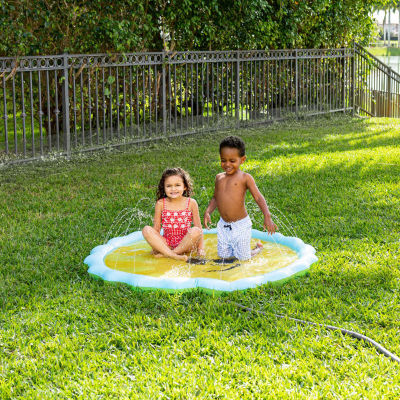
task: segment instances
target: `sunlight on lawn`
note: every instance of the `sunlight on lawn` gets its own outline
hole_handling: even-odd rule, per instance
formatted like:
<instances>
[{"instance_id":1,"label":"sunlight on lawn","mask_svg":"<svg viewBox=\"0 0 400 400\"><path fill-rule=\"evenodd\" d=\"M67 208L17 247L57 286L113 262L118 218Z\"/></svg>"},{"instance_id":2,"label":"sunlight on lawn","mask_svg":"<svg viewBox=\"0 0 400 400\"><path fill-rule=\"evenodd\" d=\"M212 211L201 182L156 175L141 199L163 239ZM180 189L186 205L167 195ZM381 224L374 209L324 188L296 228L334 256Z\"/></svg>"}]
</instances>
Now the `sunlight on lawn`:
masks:
<instances>
[{"instance_id":1,"label":"sunlight on lawn","mask_svg":"<svg viewBox=\"0 0 400 400\"><path fill-rule=\"evenodd\" d=\"M0 315L2 323L0 346L0 398L30 398L161 398L167 394L172 398L261 398L267 392L271 398L294 399L324 398L364 399L397 398L400 386L398 365L361 342L318 328L301 326L284 319L275 319L274 313L339 326L366 334L396 354L400 354L399 320L400 316L400 217L400 122L390 119L362 119L340 116L290 122L246 130L221 132L132 148L124 152L109 151L76 157L70 161L58 160L2 168L0 176ZM170 294L160 291L132 290L121 284L114 285L91 279L82 260L93 247L103 243L115 219L123 209L136 207L143 215L132 214L130 229L137 230L150 223L154 208L156 186L162 171L168 166L180 166L189 171L194 181L194 194L202 215L213 193L215 175L220 172L218 146L220 139L231 134L240 135L246 142L247 160L242 168L253 175L283 235L293 233L317 249L318 262L311 267L309 275L275 286L264 286L242 292L234 292L221 298L196 291ZM245 200L255 229L262 229L262 214L250 195ZM242 313L227 303L227 299L264 311L265 317ZM115 225L115 237L128 226ZM212 224L219 216L214 212Z\"/></svg>"}]
</instances>

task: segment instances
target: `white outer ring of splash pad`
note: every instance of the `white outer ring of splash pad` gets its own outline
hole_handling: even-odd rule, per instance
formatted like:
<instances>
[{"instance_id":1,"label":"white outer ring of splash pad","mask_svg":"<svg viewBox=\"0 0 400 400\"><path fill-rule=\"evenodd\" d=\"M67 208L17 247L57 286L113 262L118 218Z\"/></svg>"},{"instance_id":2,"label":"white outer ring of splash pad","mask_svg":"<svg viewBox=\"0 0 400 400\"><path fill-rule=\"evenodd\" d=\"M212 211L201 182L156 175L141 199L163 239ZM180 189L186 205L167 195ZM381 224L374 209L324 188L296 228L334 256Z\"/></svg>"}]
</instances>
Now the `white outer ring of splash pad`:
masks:
<instances>
[{"instance_id":1,"label":"white outer ring of splash pad","mask_svg":"<svg viewBox=\"0 0 400 400\"><path fill-rule=\"evenodd\" d=\"M167 289L173 289L177 290L201 287L206 289L222 291L228 291L241 290L255 287L268 282L276 281L287 278L301 271L308 269L312 263L316 262L318 259L315 255L315 249L310 245L304 243L301 239L294 237L287 237L279 233L275 233L271 235L265 232L252 229L252 238L255 238L274 243L278 243L286 246L297 252L299 259L283 268L260 275L240 279L230 282L212 278L184 278L180 277L168 278L153 277L125 272L111 269L105 265L104 260L105 256L119 247L129 245L140 240L144 240L141 231L136 231L126 236L113 238L107 244L98 246L91 250L91 254L85 258L84 263L89 266L88 273L95 275L107 281L122 282L130 285L136 287ZM217 234L217 229L207 230L203 229L203 234Z\"/></svg>"}]
</instances>

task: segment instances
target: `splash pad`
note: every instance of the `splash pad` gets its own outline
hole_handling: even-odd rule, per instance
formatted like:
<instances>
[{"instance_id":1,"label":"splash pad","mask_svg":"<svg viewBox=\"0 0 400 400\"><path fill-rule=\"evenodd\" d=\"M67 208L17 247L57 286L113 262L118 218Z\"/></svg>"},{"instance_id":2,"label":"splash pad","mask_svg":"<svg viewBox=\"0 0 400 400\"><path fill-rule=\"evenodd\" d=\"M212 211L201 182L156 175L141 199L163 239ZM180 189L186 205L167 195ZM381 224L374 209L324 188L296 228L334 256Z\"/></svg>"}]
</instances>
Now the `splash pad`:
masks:
<instances>
[{"instance_id":1,"label":"splash pad","mask_svg":"<svg viewBox=\"0 0 400 400\"><path fill-rule=\"evenodd\" d=\"M122 282L137 287L155 289L182 290L200 287L206 289L218 291L226 291L241 290L254 287L269 282L283 281L293 276L302 274L318 259L315 255L315 249L298 238L285 236L279 233L271 234L252 229L252 246L260 239L264 246L263 250L249 261L236 261L224 264L218 263L216 250L217 246L216 229L203 230L204 235L206 258L207 262L201 265L187 263L166 258L156 258L150 254L151 248L144 240L140 231L134 232L126 236L118 237L109 240L107 244L95 247L83 262L89 266L88 273L107 281Z\"/></svg>"}]
</instances>

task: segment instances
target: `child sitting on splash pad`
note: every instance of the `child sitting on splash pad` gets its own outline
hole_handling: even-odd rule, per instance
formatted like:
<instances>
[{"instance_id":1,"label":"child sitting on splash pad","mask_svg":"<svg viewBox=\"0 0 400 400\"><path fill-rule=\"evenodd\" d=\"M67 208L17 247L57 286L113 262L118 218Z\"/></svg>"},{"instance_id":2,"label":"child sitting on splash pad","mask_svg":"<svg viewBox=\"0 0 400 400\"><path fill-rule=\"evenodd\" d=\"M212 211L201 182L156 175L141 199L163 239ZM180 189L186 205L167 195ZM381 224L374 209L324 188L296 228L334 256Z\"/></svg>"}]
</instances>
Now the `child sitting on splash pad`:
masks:
<instances>
[{"instance_id":1,"label":"child sitting on splash pad","mask_svg":"<svg viewBox=\"0 0 400 400\"><path fill-rule=\"evenodd\" d=\"M156 257L167 257L179 260L188 261L188 256L184 253L189 253L197 250L198 255L204 257L203 235L198 206L196 201L190 197L192 193L192 182L188 173L181 168L171 168L164 171L158 185L156 196L157 200L155 207L155 212L153 226L145 226L142 231L143 236L152 248L153 252ZM163 237L160 232L162 226L164 232Z\"/></svg>"},{"instance_id":2,"label":"child sitting on splash pad","mask_svg":"<svg viewBox=\"0 0 400 400\"><path fill-rule=\"evenodd\" d=\"M239 137L233 136L229 136L221 141L219 149L220 153L221 167L225 172L216 175L214 195L209 203L204 216L204 225L208 230L208 225L211 221L210 214L217 208L221 217L217 225L218 247L218 256L223 259L234 258L241 260L248 260L263 249L260 241L253 250L250 244L252 232L252 223L247 213L245 206L245 193L249 190L264 216L264 220L263 227L267 229L270 234L275 233L277 227L273 221L264 197L260 192L252 176L240 170L240 165L246 160L245 151L245 144Z\"/></svg>"}]
</instances>

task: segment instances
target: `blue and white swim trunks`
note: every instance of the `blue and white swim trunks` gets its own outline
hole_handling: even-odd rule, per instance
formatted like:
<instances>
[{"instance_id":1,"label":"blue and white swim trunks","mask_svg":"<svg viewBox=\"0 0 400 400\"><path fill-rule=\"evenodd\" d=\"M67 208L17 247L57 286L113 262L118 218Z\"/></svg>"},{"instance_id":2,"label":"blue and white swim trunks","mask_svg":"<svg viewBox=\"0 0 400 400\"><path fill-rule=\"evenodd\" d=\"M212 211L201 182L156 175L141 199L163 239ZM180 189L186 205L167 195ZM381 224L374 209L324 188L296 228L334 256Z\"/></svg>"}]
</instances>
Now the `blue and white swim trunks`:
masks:
<instances>
[{"instance_id":1,"label":"blue and white swim trunks","mask_svg":"<svg viewBox=\"0 0 400 400\"><path fill-rule=\"evenodd\" d=\"M235 257L240 260L247 260L251 258L251 244L250 244L252 232L252 223L250 217L246 216L245 218L234 222L226 222L221 218L217 224L218 246L217 244L218 252L218 256L221 258L230 258Z\"/></svg>"}]
</instances>

